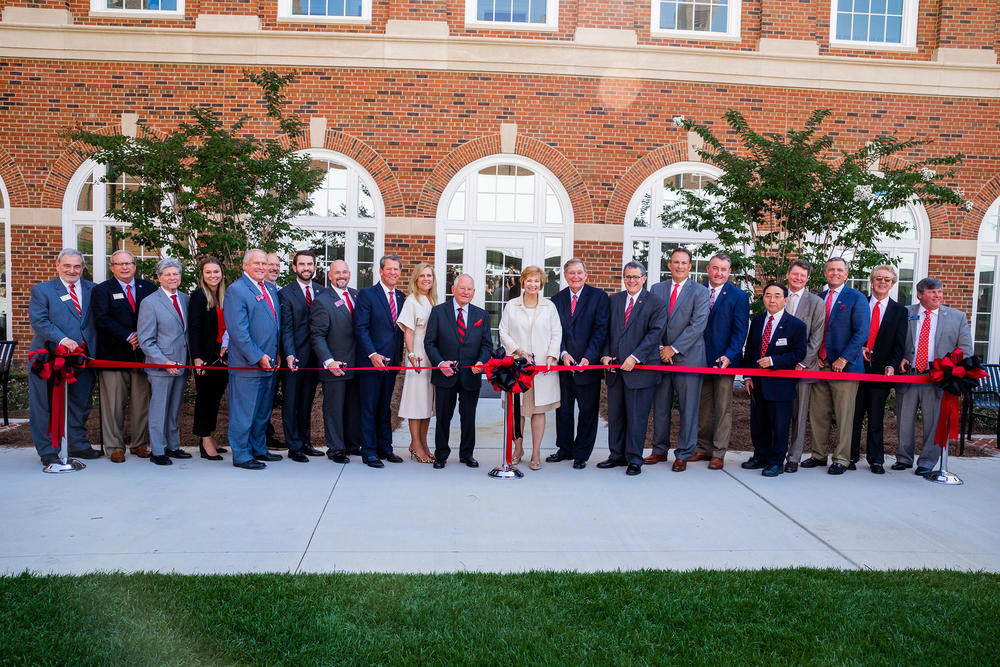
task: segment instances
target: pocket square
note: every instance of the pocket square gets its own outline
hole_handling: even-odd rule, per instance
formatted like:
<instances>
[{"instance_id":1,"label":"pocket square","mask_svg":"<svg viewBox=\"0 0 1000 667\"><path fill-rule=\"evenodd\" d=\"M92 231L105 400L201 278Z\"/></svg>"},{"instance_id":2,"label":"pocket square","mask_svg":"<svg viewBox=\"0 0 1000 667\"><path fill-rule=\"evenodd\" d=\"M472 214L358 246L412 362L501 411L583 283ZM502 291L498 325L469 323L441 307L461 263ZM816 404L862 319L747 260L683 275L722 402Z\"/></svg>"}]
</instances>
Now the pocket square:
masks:
<instances>
[{"instance_id":1,"label":"pocket square","mask_svg":"<svg viewBox=\"0 0 1000 667\"><path fill-rule=\"evenodd\" d=\"M473 326L477 326L481 325L482 321L481 317L480 319L476 321L473 325Z\"/></svg>"},{"instance_id":2,"label":"pocket square","mask_svg":"<svg viewBox=\"0 0 1000 667\"><path fill-rule=\"evenodd\" d=\"M264 300L264 296L262 294L256 296L256 301L259 302L260 302Z\"/></svg>"}]
</instances>

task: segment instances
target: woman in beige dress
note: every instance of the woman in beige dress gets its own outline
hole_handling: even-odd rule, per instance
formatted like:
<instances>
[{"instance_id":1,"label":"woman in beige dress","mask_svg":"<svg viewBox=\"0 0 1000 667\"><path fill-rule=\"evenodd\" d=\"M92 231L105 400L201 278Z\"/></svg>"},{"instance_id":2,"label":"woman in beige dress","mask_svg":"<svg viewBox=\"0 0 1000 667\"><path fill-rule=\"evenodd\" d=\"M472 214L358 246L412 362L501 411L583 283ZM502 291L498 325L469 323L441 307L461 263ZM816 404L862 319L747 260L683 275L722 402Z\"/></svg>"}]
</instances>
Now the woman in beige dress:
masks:
<instances>
[{"instance_id":1,"label":"woman in beige dress","mask_svg":"<svg viewBox=\"0 0 1000 667\"><path fill-rule=\"evenodd\" d=\"M532 452L529 466L533 471L541 468L540 449L545 427L545 412L559 408L560 389L558 373L545 371L545 366L557 364L562 336L560 320L556 307L551 301L540 294L546 279L544 271L536 266L529 266L522 271L520 279L522 294L509 301L503 312L499 326L500 343L508 353L516 357L525 357L534 362L539 372L534 376L532 388L521 396L521 428L523 433L525 415L531 415ZM513 463L518 463L523 455L523 438L514 441Z\"/></svg>"},{"instance_id":2,"label":"woman in beige dress","mask_svg":"<svg viewBox=\"0 0 1000 667\"><path fill-rule=\"evenodd\" d=\"M408 294L396 322L403 330L408 366L419 367L425 363L424 343L427 321L432 307L437 302L437 288L433 268L428 263L420 263L410 276ZM433 414L433 389L430 382L430 371L406 370L398 415L408 420L411 442L409 449L411 458L421 463L432 463L434 459L429 450L427 440L430 418Z\"/></svg>"}]
</instances>

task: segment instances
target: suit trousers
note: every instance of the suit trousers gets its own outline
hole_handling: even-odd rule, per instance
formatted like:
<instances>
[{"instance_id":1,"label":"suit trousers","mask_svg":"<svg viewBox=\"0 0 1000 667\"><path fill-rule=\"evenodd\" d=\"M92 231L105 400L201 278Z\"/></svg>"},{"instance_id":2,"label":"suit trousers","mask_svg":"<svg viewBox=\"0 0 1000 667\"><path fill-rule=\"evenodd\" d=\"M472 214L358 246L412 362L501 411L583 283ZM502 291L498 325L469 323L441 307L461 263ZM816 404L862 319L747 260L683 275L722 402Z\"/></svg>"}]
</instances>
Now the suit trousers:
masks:
<instances>
[{"instance_id":1,"label":"suit trousers","mask_svg":"<svg viewBox=\"0 0 1000 667\"><path fill-rule=\"evenodd\" d=\"M241 463L249 461L255 456L266 454L266 429L272 414L276 377L274 373L259 375L254 372L230 371L229 388L229 413L228 440L232 450L234 463Z\"/></svg>"},{"instance_id":2,"label":"suit trousers","mask_svg":"<svg viewBox=\"0 0 1000 667\"><path fill-rule=\"evenodd\" d=\"M102 434L104 447L109 451L124 450L124 427L127 403L129 407L131 431L131 449L148 446L150 441L148 423L151 390L147 373L142 368L129 370L99 370L100 392L100 410Z\"/></svg>"},{"instance_id":3,"label":"suit trousers","mask_svg":"<svg viewBox=\"0 0 1000 667\"><path fill-rule=\"evenodd\" d=\"M755 458L764 462L768 465L782 465L785 459L789 438L789 430L794 401L775 401L767 400L755 394L751 400L750 428Z\"/></svg>"},{"instance_id":4,"label":"suit trousers","mask_svg":"<svg viewBox=\"0 0 1000 667\"><path fill-rule=\"evenodd\" d=\"M343 421L345 442L348 450L360 452L362 448L361 421L361 404L360 400L361 394L359 377L357 373L353 378L347 381Z\"/></svg>"},{"instance_id":5,"label":"suit trousers","mask_svg":"<svg viewBox=\"0 0 1000 667\"><path fill-rule=\"evenodd\" d=\"M734 378L730 376L705 376L702 383L698 417L698 434L696 451L711 457L724 457L730 442L732 422L731 406L733 395Z\"/></svg>"},{"instance_id":6,"label":"suit trousers","mask_svg":"<svg viewBox=\"0 0 1000 667\"><path fill-rule=\"evenodd\" d=\"M797 396L792 405L792 416L790 430L790 441L787 458L788 462L799 463L802 455L804 444L808 419L811 390L815 382L809 381L796 381L796 388Z\"/></svg>"},{"instance_id":7,"label":"suit trousers","mask_svg":"<svg viewBox=\"0 0 1000 667\"><path fill-rule=\"evenodd\" d=\"M564 372L559 374L561 394L560 405L556 410L556 442L559 454L578 460L587 460L592 454L596 439L598 427L601 381L582 384L577 384L572 378L572 373ZM578 416L574 410L574 401L578 409ZM574 437L574 422L576 432Z\"/></svg>"},{"instance_id":8,"label":"suit trousers","mask_svg":"<svg viewBox=\"0 0 1000 667\"><path fill-rule=\"evenodd\" d=\"M385 456L392 453L391 404L397 373L393 371L365 370L358 373L361 397L361 427L362 455L366 458L378 456Z\"/></svg>"},{"instance_id":9,"label":"suit trousers","mask_svg":"<svg viewBox=\"0 0 1000 667\"><path fill-rule=\"evenodd\" d=\"M151 390L149 422L149 438L152 455L163 456L166 450L176 451L180 446L180 438L178 416L186 381L186 371L182 371L178 376L164 376L158 375L148 376Z\"/></svg>"},{"instance_id":10,"label":"suit trousers","mask_svg":"<svg viewBox=\"0 0 1000 667\"><path fill-rule=\"evenodd\" d=\"M92 392L95 380L94 370L86 369L76 375L78 382L68 385L67 426L67 434L68 450L71 454L91 447L87 433L86 424L92 405ZM40 457L53 457L59 455L59 450L53 450L49 433L50 405L47 382L33 373L29 373L28 387L29 391L30 431L36 450Z\"/></svg>"},{"instance_id":11,"label":"suit trousers","mask_svg":"<svg viewBox=\"0 0 1000 667\"><path fill-rule=\"evenodd\" d=\"M282 423L286 444L290 452L300 451L304 446L311 446L311 426L312 408L318 382L318 371L312 370L284 371L282 403ZM307 367L317 368L319 363L311 359Z\"/></svg>"},{"instance_id":12,"label":"suit trousers","mask_svg":"<svg viewBox=\"0 0 1000 667\"><path fill-rule=\"evenodd\" d=\"M193 421L193 434L200 437L210 437L216 429L220 404L229 382L229 373L225 370L208 370L202 375L195 374L194 379L196 390L196 397Z\"/></svg>"},{"instance_id":13,"label":"suit trousers","mask_svg":"<svg viewBox=\"0 0 1000 667\"><path fill-rule=\"evenodd\" d=\"M324 432L328 453L339 453L346 452L348 446L345 436L345 425L347 414L345 403L349 381L323 381L323 410Z\"/></svg>"},{"instance_id":14,"label":"suit trousers","mask_svg":"<svg viewBox=\"0 0 1000 667\"><path fill-rule=\"evenodd\" d=\"M846 467L850 461L850 452L855 406L859 381L821 380L812 387L811 394L809 419L813 437L812 452L813 458L825 462L827 458L827 451L834 414L838 425L838 439L834 449L833 461Z\"/></svg>"},{"instance_id":15,"label":"suit trousers","mask_svg":"<svg viewBox=\"0 0 1000 667\"><path fill-rule=\"evenodd\" d=\"M941 452L941 448L933 443L939 415L941 398L944 390L934 385L924 384L901 384L896 386L899 440L895 461L912 466L915 453L915 429L917 408L920 408L922 415L922 450L917 463L917 467L934 468L939 460Z\"/></svg>"},{"instance_id":16,"label":"suit trousers","mask_svg":"<svg viewBox=\"0 0 1000 667\"><path fill-rule=\"evenodd\" d=\"M699 403L703 378L701 374L687 373L665 372L656 388L653 409L654 415L653 452L665 457L670 450L670 434L673 398L676 393L678 398L680 419L678 441L676 445L675 457L681 460L686 460L693 454L697 444Z\"/></svg>"},{"instance_id":17,"label":"suit trousers","mask_svg":"<svg viewBox=\"0 0 1000 667\"><path fill-rule=\"evenodd\" d=\"M858 389L853 427L850 458L852 462L857 462L860 457L861 432L864 419L867 414L866 460L870 464L884 464L884 436L883 427L886 404L890 389L893 385L886 383L875 383L861 382Z\"/></svg>"},{"instance_id":18,"label":"suit trousers","mask_svg":"<svg viewBox=\"0 0 1000 667\"><path fill-rule=\"evenodd\" d=\"M457 400L459 410L461 433L459 451L459 459L468 459L474 456L476 410L480 393L480 389L470 390L462 388L460 383L453 387L445 387L435 386L435 449L434 456L437 461L447 461L451 451L449 444L450 426Z\"/></svg>"},{"instance_id":19,"label":"suit trousers","mask_svg":"<svg viewBox=\"0 0 1000 667\"><path fill-rule=\"evenodd\" d=\"M643 456L650 410L653 404L656 391L654 387L631 389L622 381L607 384L608 406L608 435L610 459L640 466L643 464Z\"/></svg>"}]
</instances>

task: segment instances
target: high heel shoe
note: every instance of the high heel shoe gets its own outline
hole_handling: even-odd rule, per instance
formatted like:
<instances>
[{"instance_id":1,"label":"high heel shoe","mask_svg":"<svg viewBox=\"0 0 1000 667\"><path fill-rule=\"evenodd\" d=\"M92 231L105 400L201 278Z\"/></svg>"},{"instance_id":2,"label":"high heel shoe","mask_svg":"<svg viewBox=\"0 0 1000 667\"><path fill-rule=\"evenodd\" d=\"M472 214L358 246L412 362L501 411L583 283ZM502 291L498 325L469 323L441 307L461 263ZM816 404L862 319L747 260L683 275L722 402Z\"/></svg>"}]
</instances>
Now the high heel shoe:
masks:
<instances>
[{"instance_id":1,"label":"high heel shoe","mask_svg":"<svg viewBox=\"0 0 1000 667\"><path fill-rule=\"evenodd\" d=\"M216 461L224 460L222 456L218 454L214 455L209 455L206 451L202 442L200 440L199 445L200 454L201 458Z\"/></svg>"},{"instance_id":2,"label":"high heel shoe","mask_svg":"<svg viewBox=\"0 0 1000 667\"><path fill-rule=\"evenodd\" d=\"M409 451L411 460L415 460L419 463L423 463L425 464L434 462L434 458L426 458L421 456L415 452L412 443L409 447Z\"/></svg>"},{"instance_id":3,"label":"high heel shoe","mask_svg":"<svg viewBox=\"0 0 1000 667\"><path fill-rule=\"evenodd\" d=\"M528 465L530 469L536 471L541 469L542 465L540 461L532 461L534 460L530 461Z\"/></svg>"},{"instance_id":4,"label":"high heel shoe","mask_svg":"<svg viewBox=\"0 0 1000 667\"><path fill-rule=\"evenodd\" d=\"M516 465L520 463L522 459L523 455L523 447L518 444L515 450L516 453L512 453L511 464Z\"/></svg>"}]
</instances>

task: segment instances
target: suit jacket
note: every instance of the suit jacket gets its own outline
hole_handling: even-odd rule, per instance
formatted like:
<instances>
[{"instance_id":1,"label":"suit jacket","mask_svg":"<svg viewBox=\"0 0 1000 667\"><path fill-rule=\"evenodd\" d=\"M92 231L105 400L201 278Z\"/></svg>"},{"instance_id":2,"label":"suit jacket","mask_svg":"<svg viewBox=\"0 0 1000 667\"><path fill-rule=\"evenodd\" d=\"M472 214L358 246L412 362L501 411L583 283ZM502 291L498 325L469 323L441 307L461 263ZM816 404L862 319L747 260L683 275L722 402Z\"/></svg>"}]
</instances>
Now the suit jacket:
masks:
<instances>
[{"instance_id":1,"label":"suit jacket","mask_svg":"<svg viewBox=\"0 0 1000 667\"><path fill-rule=\"evenodd\" d=\"M794 316L784 313L772 332L764 355L760 354L764 326L769 314L763 311L754 316L749 331L744 357L743 368L759 368L757 361L762 357L771 357L774 370L792 370L805 357L807 346L807 328L804 322ZM796 380L792 378L770 378L757 376L752 378L755 393L766 400L776 400L793 401L796 396Z\"/></svg>"},{"instance_id":2,"label":"suit jacket","mask_svg":"<svg viewBox=\"0 0 1000 667\"><path fill-rule=\"evenodd\" d=\"M281 310L282 333L281 338L282 358L292 355L299 359L305 366L312 350L310 324L310 311L306 304L304 293L296 280L287 285L279 290L278 294ZM325 291L324 287L312 280L310 284L314 304L318 295Z\"/></svg>"},{"instance_id":3,"label":"suit jacket","mask_svg":"<svg viewBox=\"0 0 1000 667\"><path fill-rule=\"evenodd\" d=\"M592 363L597 363L602 353L607 336L609 319L609 307L608 296L603 290L584 284L578 296L576 309L570 315L572 294L568 287L563 289L550 299L556 307L562 328L561 352L567 352L578 362L585 357ZM577 385L591 384L600 382L602 375L600 369L566 374Z\"/></svg>"},{"instance_id":4,"label":"suit jacket","mask_svg":"<svg viewBox=\"0 0 1000 667\"><path fill-rule=\"evenodd\" d=\"M34 285L31 290L29 305L29 320L34 334L30 346L31 351L44 348L47 342L56 345L64 338L68 338L78 343L85 341L87 354L93 354L99 343L99 336L96 326L91 305L94 283L83 279L78 281L78 292L82 313L78 314L67 290L59 278Z\"/></svg>"},{"instance_id":5,"label":"suit jacket","mask_svg":"<svg viewBox=\"0 0 1000 667\"><path fill-rule=\"evenodd\" d=\"M271 358L273 365L278 365L279 356L280 318L281 313L277 289L273 284L263 281L274 308L274 314L256 283L244 274L227 288L224 304L224 314L229 336L229 365L233 367L255 367L265 354ZM240 371L246 375L267 375L272 373L263 369L259 371Z\"/></svg>"},{"instance_id":6,"label":"suit jacket","mask_svg":"<svg viewBox=\"0 0 1000 667\"><path fill-rule=\"evenodd\" d=\"M398 366L402 357L403 341L403 330L394 323L390 313L388 300L381 284L378 282L372 286L359 291L357 296L353 321L357 347L356 364L360 367L374 366L370 358L376 352L391 360L387 365ZM401 311L405 296L401 290L395 288L396 308L397 315Z\"/></svg>"},{"instance_id":7,"label":"suit jacket","mask_svg":"<svg viewBox=\"0 0 1000 667\"><path fill-rule=\"evenodd\" d=\"M455 387L460 381L462 389L475 390L481 386L481 377L463 366L473 366L478 362L486 363L491 357L493 345L489 314L485 310L470 303L466 306L468 311L465 341L459 342L457 325L453 303L449 300L433 307L430 313L424 340L424 348L431 366L438 366L443 360L457 360L461 370L448 378L439 370L432 371L431 384L441 387Z\"/></svg>"},{"instance_id":8,"label":"suit jacket","mask_svg":"<svg viewBox=\"0 0 1000 667\"><path fill-rule=\"evenodd\" d=\"M907 327L907 309L893 299L889 298L874 342L871 362L865 362L866 372L883 375L887 367L898 369L905 348Z\"/></svg>"},{"instance_id":9,"label":"suit jacket","mask_svg":"<svg viewBox=\"0 0 1000 667\"><path fill-rule=\"evenodd\" d=\"M189 365L190 359L187 332L187 317L182 321L173 304L173 300L160 288L145 298L139 308L137 331L140 347L149 363L162 364L172 361L184 365ZM178 301L181 313L188 313L188 295L178 292ZM151 376L171 376L167 369L147 368L146 373Z\"/></svg>"},{"instance_id":10,"label":"suit jacket","mask_svg":"<svg viewBox=\"0 0 1000 667\"><path fill-rule=\"evenodd\" d=\"M612 363L622 363L630 356L637 358L640 364L660 364L659 348L665 322L666 303L644 288L637 295L627 325L623 322L628 294L626 290L609 296L609 332L602 355L612 357ZM606 381L610 386L622 381L630 389L652 388L660 382L660 372L648 370L634 370L627 372L619 371L605 373Z\"/></svg>"},{"instance_id":11,"label":"suit jacket","mask_svg":"<svg viewBox=\"0 0 1000 667\"><path fill-rule=\"evenodd\" d=\"M956 349L960 348L967 357L973 354L973 347L968 320L963 312L946 306L940 306L938 313L938 321L934 339L934 357L927 360L929 364L933 363L934 359L943 357ZM915 360L916 352L916 340L918 333L919 320L921 307L919 303L907 307L908 319L908 325L905 343L904 358L912 364Z\"/></svg>"},{"instance_id":12,"label":"suit jacket","mask_svg":"<svg viewBox=\"0 0 1000 667\"><path fill-rule=\"evenodd\" d=\"M731 366L739 366L740 358L746 338L749 324L749 297L745 291L727 282L720 287L713 306L709 312L704 335L707 366L715 366L717 358L724 356L728 358Z\"/></svg>"},{"instance_id":13,"label":"suit jacket","mask_svg":"<svg viewBox=\"0 0 1000 667\"><path fill-rule=\"evenodd\" d=\"M127 339L133 332L137 332L138 310L143 299L152 294L158 289L153 283L136 278L133 296L137 306L134 312L117 278L112 278L94 286L90 301L99 335L96 359L135 362L141 362L145 359L141 349L134 350Z\"/></svg>"},{"instance_id":14,"label":"suit jacket","mask_svg":"<svg viewBox=\"0 0 1000 667\"><path fill-rule=\"evenodd\" d=\"M343 362L352 367L356 365L356 343L354 334L353 317L346 304L333 289L326 289L314 300L310 313L310 338L317 364L322 365L328 358ZM347 381L354 377L355 371L345 371L344 375L338 376L325 370L318 373L321 381ZM356 302L357 291L347 288L352 300Z\"/></svg>"},{"instance_id":15,"label":"suit jacket","mask_svg":"<svg viewBox=\"0 0 1000 667\"><path fill-rule=\"evenodd\" d=\"M864 365L861 350L868 336L870 324L870 313L867 301L862 293L845 285L832 306L829 321L826 325L826 355L830 363L842 357L847 363L843 372L864 372ZM818 295L824 302L824 314L827 289Z\"/></svg>"},{"instance_id":16,"label":"suit jacket","mask_svg":"<svg viewBox=\"0 0 1000 667\"><path fill-rule=\"evenodd\" d=\"M824 300L806 290L802 295L801 300L796 309L794 316L805 323L807 327L807 349L805 358L800 362L805 370L815 371L819 370L818 359L818 352L823 339L825 324L825 309ZM802 382L817 382L814 380L802 380Z\"/></svg>"},{"instance_id":17,"label":"suit jacket","mask_svg":"<svg viewBox=\"0 0 1000 667\"><path fill-rule=\"evenodd\" d=\"M189 347L193 359L199 358L211 365L220 357L221 345L219 341L219 317L215 309L207 310L208 301L204 289L198 288L190 296L187 315L188 321Z\"/></svg>"},{"instance_id":18,"label":"suit jacket","mask_svg":"<svg viewBox=\"0 0 1000 667\"><path fill-rule=\"evenodd\" d=\"M677 295L673 312L668 314L670 297L673 286L672 279L655 284L649 291L663 302L665 306L663 311L664 323L662 332L661 345L675 347L677 354L674 363L678 365L696 366L703 367L707 365L705 347L704 333L707 322L709 293L706 287L695 282L689 278Z\"/></svg>"}]
</instances>

